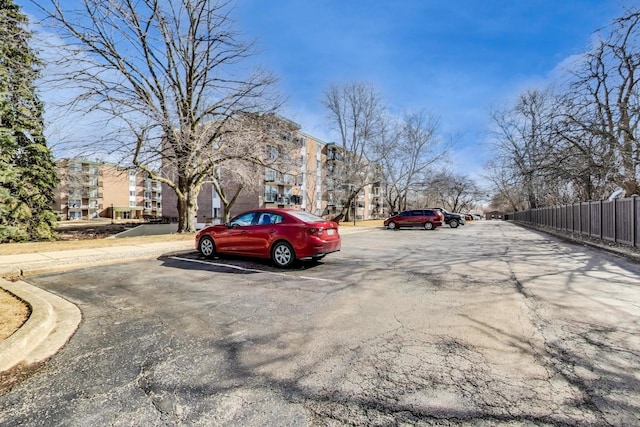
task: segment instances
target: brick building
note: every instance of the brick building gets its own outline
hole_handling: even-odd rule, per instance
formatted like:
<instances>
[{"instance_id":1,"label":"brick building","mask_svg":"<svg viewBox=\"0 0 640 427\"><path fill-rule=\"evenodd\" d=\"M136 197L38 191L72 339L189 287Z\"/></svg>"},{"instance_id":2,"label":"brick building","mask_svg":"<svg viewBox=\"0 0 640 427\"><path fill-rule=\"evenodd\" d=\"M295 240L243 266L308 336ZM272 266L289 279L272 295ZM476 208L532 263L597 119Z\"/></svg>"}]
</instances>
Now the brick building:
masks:
<instances>
[{"instance_id":1,"label":"brick building","mask_svg":"<svg viewBox=\"0 0 640 427\"><path fill-rule=\"evenodd\" d=\"M341 148L332 143L327 143L300 130L296 124L293 131L283 137L289 142L279 147L267 147L267 157L283 159L287 166L286 170L263 169L257 188L244 189L231 209L230 217L252 208L271 207L302 210L329 218L335 216L344 206L342 184L332 174L339 176L339 169L342 165ZM355 204L356 218L360 220L383 218L387 213L384 201L384 186L379 183L367 187L359 193ZM224 211L220 199L210 183L204 182L198 197L198 211L195 223L202 224L220 223L224 217ZM178 213L176 193L169 187L163 184L163 204L162 209L163 215L173 221L177 221ZM235 184L230 182L225 185L225 189L228 194L234 194Z\"/></svg>"},{"instance_id":2,"label":"brick building","mask_svg":"<svg viewBox=\"0 0 640 427\"><path fill-rule=\"evenodd\" d=\"M62 220L85 220L101 218L124 219L142 219L146 217L162 217L162 200L161 187L157 181L149 179L144 173L121 168L109 163L89 161L84 159L62 159L56 162L57 173L60 181L55 193L54 210L60 214Z\"/></svg>"}]
</instances>

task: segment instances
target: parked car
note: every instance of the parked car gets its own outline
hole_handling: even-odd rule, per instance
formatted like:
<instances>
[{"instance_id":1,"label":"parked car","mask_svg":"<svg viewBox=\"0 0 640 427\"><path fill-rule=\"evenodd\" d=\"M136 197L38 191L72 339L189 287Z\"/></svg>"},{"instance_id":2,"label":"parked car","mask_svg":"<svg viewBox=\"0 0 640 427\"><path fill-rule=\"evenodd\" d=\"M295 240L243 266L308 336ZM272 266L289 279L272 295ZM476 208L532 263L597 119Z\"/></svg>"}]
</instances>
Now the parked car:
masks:
<instances>
[{"instance_id":1,"label":"parked car","mask_svg":"<svg viewBox=\"0 0 640 427\"><path fill-rule=\"evenodd\" d=\"M442 226L444 217L440 212L430 209L421 209L419 210L410 210L404 211L394 216L387 218L384 222L384 226L389 229L398 229L402 227L413 227L420 226L427 230L431 230L437 227Z\"/></svg>"},{"instance_id":2,"label":"parked car","mask_svg":"<svg viewBox=\"0 0 640 427\"><path fill-rule=\"evenodd\" d=\"M466 221L463 215L456 213L452 213L443 208L430 208L436 210L440 212L444 215L444 222L452 228L456 228L460 225L465 225Z\"/></svg>"},{"instance_id":3,"label":"parked car","mask_svg":"<svg viewBox=\"0 0 640 427\"><path fill-rule=\"evenodd\" d=\"M338 224L307 212L282 209L256 209L239 214L225 224L213 225L205 228L197 233L195 241L197 250L205 257L212 257L217 254L229 254L271 259L274 264L282 269L288 267L298 260L312 259L317 261L330 253L341 250L341 239L338 229Z\"/></svg>"}]
</instances>

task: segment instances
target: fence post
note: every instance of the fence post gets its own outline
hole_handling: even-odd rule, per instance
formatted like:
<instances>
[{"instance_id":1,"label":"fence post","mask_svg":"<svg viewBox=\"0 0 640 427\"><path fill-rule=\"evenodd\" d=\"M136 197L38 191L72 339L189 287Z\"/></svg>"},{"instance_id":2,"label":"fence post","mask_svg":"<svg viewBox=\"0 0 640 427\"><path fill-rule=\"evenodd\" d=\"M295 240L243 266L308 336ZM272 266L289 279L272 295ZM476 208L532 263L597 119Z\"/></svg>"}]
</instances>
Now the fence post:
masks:
<instances>
[{"instance_id":1,"label":"fence post","mask_svg":"<svg viewBox=\"0 0 640 427\"><path fill-rule=\"evenodd\" d=\"M613 198L613 226L614 242L617 242L617 198Z\"/></svg>"},{"instance_id":2,"label":"fence post","mask_svg":"<svg viewBox=\"0 0 640 427\"><path fill-rule=\"evenodd\" d=\"M600 213L600 240L603 240L603 229L604 225L603 216L603 200L601 200L599 201Z\"/></svg>"},{"instance_id":3,"label":"fence post","mask_svg":"<svg viewBox=\"0 0 640 427\"><path fill-rule=\"evenodd\" d=\"M589 224L588 229L588 236L591 237L592 231L592 223L591 206L591 201L592 200L588 201L588 220Z\"/></svg>"},{"instance_id":4,"label":"fence post","mask_svg":"<svg viewBox=\"0 0 640 427\"><path fill-rule=\"evenodd\" d=\"M582 212L581 205L582 207L582 202L579 202L578 215L579 230L578 230L580 235L582 235Z\"/></svg>"},{"instance_id":5,"label":"fence post","mask_svg":"<svg viewBox=\"0 0 640 427\"><path fill-rule=\"evenodd\" d=\"M636 247L636 217L637 213L636 204L636 199L637 197L638 196L634 195L631 197L632 201L632 207L631 226L632 246Z\"/></svg>"},{"instance_id":6,"label":"fence post","mask_svg":"<svg viewBox=\"0 0 640 427\"><path fill-rule=\"evenodd\" d=\"M574 203L572 203L571 206L571 212L570 216L571 220L571 232L574 233L575 231L575 223L574 216L575 210Z\"/></svg>"}]
</instances>

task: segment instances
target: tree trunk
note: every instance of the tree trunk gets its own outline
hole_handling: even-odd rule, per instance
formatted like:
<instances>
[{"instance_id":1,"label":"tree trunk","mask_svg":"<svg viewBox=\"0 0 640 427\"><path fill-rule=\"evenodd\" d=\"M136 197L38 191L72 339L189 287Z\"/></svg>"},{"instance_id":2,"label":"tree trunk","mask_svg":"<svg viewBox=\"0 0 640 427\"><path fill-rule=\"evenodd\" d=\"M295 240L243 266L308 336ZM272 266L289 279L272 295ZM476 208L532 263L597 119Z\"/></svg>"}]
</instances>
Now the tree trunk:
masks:
<instances>
[{"instance_id":1,"label":"tree trunk","mask_svg":"<svg viewBox=\"0 0 640 427\"><path fill-rule=\"evenodd\" d=\"M197 202L198 190L195 188L189 188L181 194L177 194L178 200L177 204L179 220L177 233L194 233L196 230L195 226L198 207Z\"/></svg>"}]
</instances>

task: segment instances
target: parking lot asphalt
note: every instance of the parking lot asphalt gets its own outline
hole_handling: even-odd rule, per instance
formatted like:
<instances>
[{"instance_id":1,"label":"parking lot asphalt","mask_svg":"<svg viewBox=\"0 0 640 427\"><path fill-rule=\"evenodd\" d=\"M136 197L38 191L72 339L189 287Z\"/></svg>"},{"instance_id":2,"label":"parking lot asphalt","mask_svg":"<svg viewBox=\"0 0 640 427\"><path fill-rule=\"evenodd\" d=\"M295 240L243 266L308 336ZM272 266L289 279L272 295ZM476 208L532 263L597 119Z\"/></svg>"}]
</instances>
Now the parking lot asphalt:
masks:
<instances>
[{"instance_id":1,"label":"parking lot asphalt","mask_svg":"<svg viewBox=\"0 0 640 427\"><path fill-rule=\"evenodd\" d=\"M0 372L5 371L19 364L33 364L47 359L63 347L76 330L81 321L82 316L80 310L75 305L56 295L33 286L22 280L9 281L2 277L23 277L126 262L176 255L194 250L194 243L190 241L144 243L128 245L125 238L120 246L0 256L0 288L5 289L29 305L30 309L30 317L20 329L6 339L0 341ZM343 227L341 234L355 233L369 231L376 227Z\"/></svg>"},{"instance_id":2,"label":"parking lot asphalt","mask_svg":"<svg viewBox=\"0 0 640 427\"><path fill-rule=\"evenodd\" d=\"M26 278L38 288L63 296L82 308L83 323L69 343L36 374L0 398L0 425L276 425L640 425L640 344L636 333L640 318L640 267L621 258L502 222L487 222L458 229L381 231L351 235L345 227L342 251L315 265L287 270L274 269L266 263L232 259L204 260L190 248L164 252L144 260Z\"/></svg>"}]
</instances>

